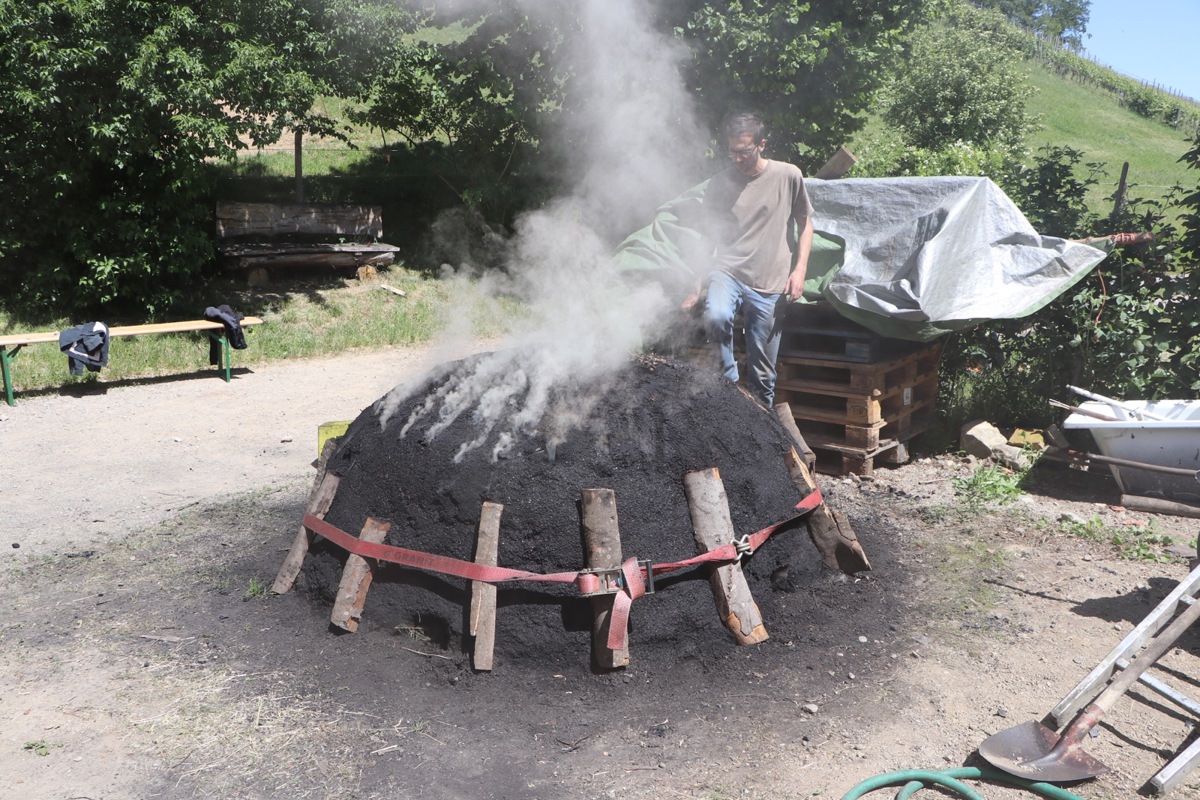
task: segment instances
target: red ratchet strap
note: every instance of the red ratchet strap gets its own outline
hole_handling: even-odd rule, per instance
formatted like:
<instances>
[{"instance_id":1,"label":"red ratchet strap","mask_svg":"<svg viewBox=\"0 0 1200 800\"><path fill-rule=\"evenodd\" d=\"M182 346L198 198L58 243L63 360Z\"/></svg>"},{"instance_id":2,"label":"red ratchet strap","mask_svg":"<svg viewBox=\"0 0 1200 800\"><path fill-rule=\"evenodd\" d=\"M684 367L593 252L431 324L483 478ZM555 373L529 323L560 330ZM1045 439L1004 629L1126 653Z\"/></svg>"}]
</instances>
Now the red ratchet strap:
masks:
<instances>
[{"instance_id":1,"label":"red ratchet strap","mask_svg":"<svg viewBox=\"0 0 1200 800\"><path fill-rule=\"evenodd\" d=\"M551 573L537 573L481 564L388 545L363 541L310 514L306 514L303 523L308 530L359 556L472 580L494 583L516 580L558 583L576 583L581 593L595 592L599 585L599 577L594 573L575 571ZM632 602L645 594L647 580L652 584L655 576L708 562L735 562L757 550L775 531L816 508L823 500L819 490L815 490L796 505L797 515L702 554L682 561L648 565L639 564L636 558L627 559L621 566L623 579L619 590L614 597L614 606L611 617L608 647L613 650L624 649L628 615Z\"/></svg>"}]
</instances>

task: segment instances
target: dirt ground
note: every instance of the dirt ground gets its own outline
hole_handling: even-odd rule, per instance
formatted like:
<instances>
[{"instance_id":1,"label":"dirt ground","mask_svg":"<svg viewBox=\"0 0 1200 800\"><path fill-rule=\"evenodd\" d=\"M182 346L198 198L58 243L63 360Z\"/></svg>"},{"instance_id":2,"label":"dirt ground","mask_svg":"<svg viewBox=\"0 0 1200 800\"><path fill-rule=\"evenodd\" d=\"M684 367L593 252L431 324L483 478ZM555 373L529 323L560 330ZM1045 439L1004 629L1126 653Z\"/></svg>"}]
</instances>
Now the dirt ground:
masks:
<instances>
[{"instance_id":1,"label":"dirt ground","mask_svg":"<svg viewBox=\"0 0 1200 800\"><path fill-rule=\"evenodd\" d=\"M565 798L838 798L867 778L892 771L979 765L975 748L992 733L1044 716L1191 568L1196 521L1115 509L1118 490L1107 474L1039 466L1019 500L1002 506L968 507L954 480L971 476L976 464L952 456L924 457L866 479L821 478L830 505L848 516L876 569L855 580L830 572L759 598L768 631L784 614L803 623L779 624L769 641L752 647L683 653L671 668L642 667L637 659L637 614L654 614L653 596L635 603L630 667L603 676L577 668L589 644L586 631L562 661L473 672L461 642L438 643L399 617L369 616L356 634L332 634L328 609L298 590L276 597L266 592L298 525L311 485L318 424L353 417L390 387L459 352L399 349L242 369L229 386L210 374L88 387L24 398L0 412L3 577L10 589L0 633L0 798ZM1109 713L1085 748L1113 771L1070 788L1081 797L1113 800L1147 794L1147 780L1192 737L1193 719L1137 688ZM1150 524L1180 542L1167 562L1120 558L1111 543L1070 534L1095 518L1114 531ZM1164 660L1160 676L1198 696L1197 634L1188 633ZM990 800L1034 796L1014 787L974 784ZM1175 789L1174 797L1200 797L1200 772ZM725 636L715 613L700 637Z\"/></svg>"}]
</instances>

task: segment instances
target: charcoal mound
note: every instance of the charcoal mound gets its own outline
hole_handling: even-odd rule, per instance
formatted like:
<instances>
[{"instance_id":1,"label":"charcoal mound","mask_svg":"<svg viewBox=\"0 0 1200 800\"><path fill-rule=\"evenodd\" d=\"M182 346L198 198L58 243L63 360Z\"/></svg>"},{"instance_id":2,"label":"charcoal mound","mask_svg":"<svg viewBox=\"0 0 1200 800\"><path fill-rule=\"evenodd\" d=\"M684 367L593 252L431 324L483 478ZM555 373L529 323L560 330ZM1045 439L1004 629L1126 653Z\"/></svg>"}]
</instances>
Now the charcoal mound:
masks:
<instances>
[{"instance_id":1,"label":"charcoal mound","mask_svg":"<svg viewBox=\"0 0 1200 800\"><path fill-rule=\"evenodd\" d=\"M687 364L640 356L600 384L576 386L553 397L540 427L518 439L497 459L489 443L462 452L464 444L480 440L488 429L478 415L463 414L428 437L439 416L418 414L447 382L472 371L486 355L449 365L414 392L382 423L379 403L363 411L343 436L328 468L342 479L326 520L355 536L369 517L390 522L388 544L471 561L483 501L503 504L499 549L500 566L539 572L575 570L585 566L578 503L581 489L608 488L615 491L623 555L663 563L696 554L683 480L689 471L717 467L725 485L735 530L740 536L793 517L802 495L789 476L784 457L794 444L779 422L730 381ZM499 587L495 673L590 668L591 607L572 586L510 582ZM643 667L662 666L700 652L734 648L717 615L704 569L696 568L659 579L659 591L634 603L630 641L633 662ZM459 654L470 644L464 633L471 595L460 579L387 564L378 571L363 613L364 625L412 633ZM790 624L769 614L788 614L778 597L827 575L801 521L794 521L775 534L743 567L771 635ZM346 553L320 539L307 558L298 586L328 605L333 602ZM564 435L559 421L566 416L575 422ZM518 415L520 403L502 413Z\"/></svg>"}]
</instances>

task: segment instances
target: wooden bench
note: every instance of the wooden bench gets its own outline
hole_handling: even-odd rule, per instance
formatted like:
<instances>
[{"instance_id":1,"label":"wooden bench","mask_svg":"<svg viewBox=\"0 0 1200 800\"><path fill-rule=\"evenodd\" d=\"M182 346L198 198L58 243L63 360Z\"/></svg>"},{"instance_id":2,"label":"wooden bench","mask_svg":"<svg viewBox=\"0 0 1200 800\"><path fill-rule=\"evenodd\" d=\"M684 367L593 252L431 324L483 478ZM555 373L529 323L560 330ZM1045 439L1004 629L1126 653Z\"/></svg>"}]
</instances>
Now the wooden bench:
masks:
<instances>
[{"instance_id":1,"label":"wooden bench","mask_svg":"<svg viewBox=\"0 0 1200 800\"><path fill-rule=\"evenodd\" d=\"M227 269L246 270L250 285L265 285L270 280L270 269L293 266L324 266L354 269L359 280L373 278L378 268L393 263L398 247L377 241L382 237L382 209L378 206L249 203L221 202L216 205L216 234L219 252Z\"/></svg>"},{"instance_id":2,"label":"wooden bench","mask_svg":"<svg viewBox=\"0 0 1200 800\"><path fill-rule=\"evenodd\" d=\"M110 341L116 338L155 334L193 332L203 332L221 345L219 369L223 372L224 381L231 382L230 344L223 325L219 322L202 319L198 320L113 327L108 328ZM12 375L13 359L23 346L51 342L57 344L59 340L59 331L24 334L12 334L0 335L0 372L2 372L5 396L8 406L15 406ZM255 317L245 317L240 322L242 328L262 324L263 320Z\"/></svg>"}]
</instances>

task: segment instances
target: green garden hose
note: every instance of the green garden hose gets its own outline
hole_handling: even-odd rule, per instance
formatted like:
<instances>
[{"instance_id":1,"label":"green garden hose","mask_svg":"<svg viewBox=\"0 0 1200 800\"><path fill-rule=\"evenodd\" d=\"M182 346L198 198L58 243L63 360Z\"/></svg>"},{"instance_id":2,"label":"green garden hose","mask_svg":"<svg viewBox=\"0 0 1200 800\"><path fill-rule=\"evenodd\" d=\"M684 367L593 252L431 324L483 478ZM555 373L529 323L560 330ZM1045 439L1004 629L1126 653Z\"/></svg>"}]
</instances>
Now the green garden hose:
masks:
<instances>
[{"instance_id":1,"label":"green garden hose","mask_svg":"<svg viewBox=\"0 0 1200 800\"><path fill-rule=\"evenodd\" d=\"M966 800L985 800L981 794L963 782L962 779L982 780L1020 787L1052 800L1083 800L1078 795L1048 783L1030 781L997 770L963 767L943 771L923 770L906 770L887 773L866 780L856 786L843 796L841 800L856 800L877 789L904 784L896 796L896 800L905 800L929 784L936 784L953 791Z\"/></svg>"}]
</instances>

